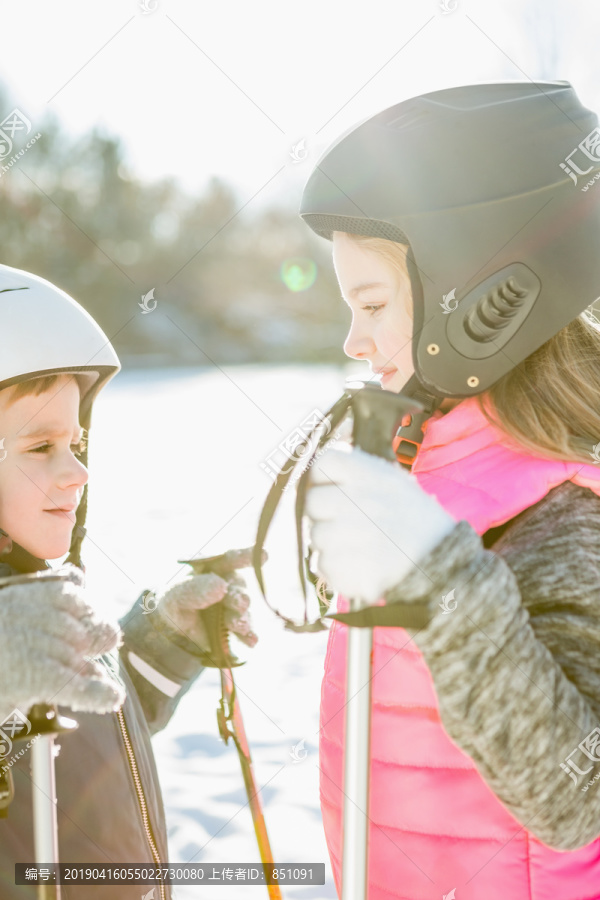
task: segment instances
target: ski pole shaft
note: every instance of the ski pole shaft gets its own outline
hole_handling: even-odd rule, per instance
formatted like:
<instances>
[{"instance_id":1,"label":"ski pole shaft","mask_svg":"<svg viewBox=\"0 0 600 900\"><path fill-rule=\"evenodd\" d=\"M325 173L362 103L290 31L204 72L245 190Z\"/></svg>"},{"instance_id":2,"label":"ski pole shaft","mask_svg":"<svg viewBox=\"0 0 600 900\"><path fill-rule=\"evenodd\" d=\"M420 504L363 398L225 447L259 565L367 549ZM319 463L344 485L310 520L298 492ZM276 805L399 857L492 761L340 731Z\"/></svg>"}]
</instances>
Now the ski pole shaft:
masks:
<instances>
[{"instance_id":1,"label":"ski pole shaft","mask_svg":"<svg viewBox=\"0 0 600 900\"><path fill-rule=\"evenodd\" d=\"M369 780L370 741L371 680L373 630L369 628L350 628L348 635L346 686L347 703L346 708L344 773L342 900L362 900L367 897ZM362 605L353 599L350 606L351 612L360 609Z\"/></svg>"},{"instance_id":2,"label":"ski pole shaft","mask_svg":"<svg viewBox=\"0 0 600 900\"><path fill-rule=\"evenodd\" d=\"M232 736L236 745L240 761L244 783L249 802L249 806L261 858L263 865L273 865L274 861L259 793L253 769L249 746L247 739L231 670L221 669L221 681L223 697L227 700L229 715L233 731ZM267 884L268 893L270 900L283 900L280 889L278 884Z\"/></svg>"},{"instance_id":3,"label":"ski pole shaft","mask_svg":"<svg viewBox=\"0 0 600 900\"><path fill-rule=\"evenodd\" d=\"M229 649L228 634L224 618L222 601L201 611L201 615L210 645L206 665L220 669L222 695L217 715L220 734L226 744L231 736L236 745L259 851L263 865L273 865L274 862L258 789L254 774L250 752L233 678L232 667L241 664ZM235 571L235 557L230 554L221 554L216 556L178 561L191 566L195 574L212 572L227 580ZM283 900L278 884L266 884L270 900ZM228 727L227 722L231 723L232 731Z\"/></svg>"},{"instance_id":4,"label":"ski pole shaft","mask_svg":"<svg viewBox=\"0 0 600 900\"><path fill-rule=\"evenodd\" d=\"M342 854L342 900L368 900L369 779L370 763L371 701L373 628L350 628L348 634L346 673L346 713L344 759L343 841ZM424 410L422 404L402 395L383 391L376 384L359 384L355 387L348 385L347 390L352 396L353 426L353 444L363 450L391 461L395 460L392 439L405 416ZM368 604L353 598L350 602L350 612L358 611Z\"/></svg>"},{"instance_id":5,"label":"ski pole shaft","mask_svg":"<svg viewBox=\"0 0 600 900\"><path fill-rule=\"evenodd\" d=\"M55 755L54 734L40 736L31 748L32 789L33 799L35 863L40 866L59 863L56 784L55 777ZM60 884L47 884L42 882L38 884L38 900L60 900L61 896Z\"/></svg>"}]
</instances>

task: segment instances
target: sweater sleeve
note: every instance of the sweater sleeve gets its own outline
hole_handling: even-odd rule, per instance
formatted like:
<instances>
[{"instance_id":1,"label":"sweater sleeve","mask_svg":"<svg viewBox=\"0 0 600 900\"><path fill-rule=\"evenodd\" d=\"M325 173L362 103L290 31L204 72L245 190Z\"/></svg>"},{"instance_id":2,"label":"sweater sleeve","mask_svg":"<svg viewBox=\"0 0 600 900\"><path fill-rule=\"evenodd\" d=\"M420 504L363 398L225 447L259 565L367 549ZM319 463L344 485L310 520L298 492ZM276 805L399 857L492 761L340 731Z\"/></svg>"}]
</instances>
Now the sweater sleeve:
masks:
<instances>
[{"instance_id":1,"label":"sweater sleeve","mask_svg":"<svg viewBox=\"0 0 600 900\"><path fill-rule=\"evenodd\" d=\"M441 720L448 734L473 760L483 778L512 815L545 844L557 850L573 850L584 846L600 835L600 683L600 497L567 481L551 492L510 526L491 551L484 549L481 538L464 519L420 563L395 590L404 601L428 599L432 617L426 628L410 632L430 670L438 696Z\"/></svg>"},{"instance_id":2,"label":"sweater sleeve","mask_svg":"<svg viewBox=\"0 0 600 900\"><path fill-rule=\"evenodd\" d=\"M207 654L183 634L178 635L167 629L156 615L146 612L141 601L144 596L144 592L120 622L123 633L123 643L120 649L121 659L136 689L151 733L154 734L166 726L181 699L204 668L203 660Z\"/></svg>"}]
</instances>

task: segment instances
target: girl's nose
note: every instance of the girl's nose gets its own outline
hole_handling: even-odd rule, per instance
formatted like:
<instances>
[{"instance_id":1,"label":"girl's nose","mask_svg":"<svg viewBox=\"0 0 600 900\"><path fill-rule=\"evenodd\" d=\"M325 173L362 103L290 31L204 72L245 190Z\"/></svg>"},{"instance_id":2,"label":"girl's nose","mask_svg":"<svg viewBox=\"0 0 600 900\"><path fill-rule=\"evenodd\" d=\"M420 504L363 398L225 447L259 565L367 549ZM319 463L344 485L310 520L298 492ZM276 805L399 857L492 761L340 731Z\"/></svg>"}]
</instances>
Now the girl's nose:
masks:
<instances>
[{"instance_id":1,"label":"girl's nose","mask_svg":"<svg viewBox=\"0 0 600 900\"><path fill-rule=\"evenodd\" d=\"M355 319L353 321L343 346L345 354L354 359L367 359L372 356L375 349L374 343L371 337L363 331L358 328Z\"/></svg>"}]
</instances>

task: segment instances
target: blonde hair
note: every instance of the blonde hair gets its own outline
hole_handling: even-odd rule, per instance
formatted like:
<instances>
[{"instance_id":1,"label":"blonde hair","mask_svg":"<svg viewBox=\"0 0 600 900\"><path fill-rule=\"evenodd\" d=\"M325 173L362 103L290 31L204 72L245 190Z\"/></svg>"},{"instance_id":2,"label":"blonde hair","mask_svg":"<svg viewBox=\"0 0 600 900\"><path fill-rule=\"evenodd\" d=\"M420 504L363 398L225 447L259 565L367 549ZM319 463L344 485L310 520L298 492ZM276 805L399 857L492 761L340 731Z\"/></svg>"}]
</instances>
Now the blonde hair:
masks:
<instances>
[{"instance_id":1,"label":"blonde hair","mask_svg":"<svg viewBox=\"0 0 600 900\"><path fill-rule=\"evenodd\" d=\"M593 304L484 392L476 396L479 408L489 422L508 436L516 447L542 457L566 461L592 463L592 454L581 446L578 439L585 439L592 445L600 441L600 321L595 317ZM408 277L406 266L407 245L384 239L345 233L354 242L379 255Z\"/></svg>"},{"instance_id":2,"label":"blonde hair","mask_svg":"<svg viewBox=\"0 0 600 900\"><path fill-rule=\"evenodd\" d=\"M411 287L411 283L406 262L406 254L408 250L408 245L403 244L389 240L375 237L359 235L345 232L341 232L354 242L363 248L376 254L392 267L410 291ZM412 304L408 302L407 311L412 319Z\"/></svg>"}]
</instances>

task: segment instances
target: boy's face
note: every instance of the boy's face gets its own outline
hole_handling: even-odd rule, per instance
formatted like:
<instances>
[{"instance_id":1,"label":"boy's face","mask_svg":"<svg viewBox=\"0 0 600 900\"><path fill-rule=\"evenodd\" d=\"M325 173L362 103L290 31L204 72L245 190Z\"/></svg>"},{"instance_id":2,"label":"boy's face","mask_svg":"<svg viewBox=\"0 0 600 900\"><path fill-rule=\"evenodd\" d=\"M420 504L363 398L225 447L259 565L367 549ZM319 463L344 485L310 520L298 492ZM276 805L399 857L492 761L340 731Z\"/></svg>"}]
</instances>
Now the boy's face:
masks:
<instances>
[{"instance_id":1,"label":"boy's face","mask_svg":"<svg viewBox=\"0 0 600 900\"><path fill-rule=\"evenodd\" d=\"M0 450L0 526L15 541L39 559L56 560L68 551L77 508L88 478L87 470L75 455L82 431L79 425L79 387L75 377L64 375L46 393L25 396L11 402L12 388L0 391L0 439L4 438L5 457Z\"/></svg>"}]
</instances>

